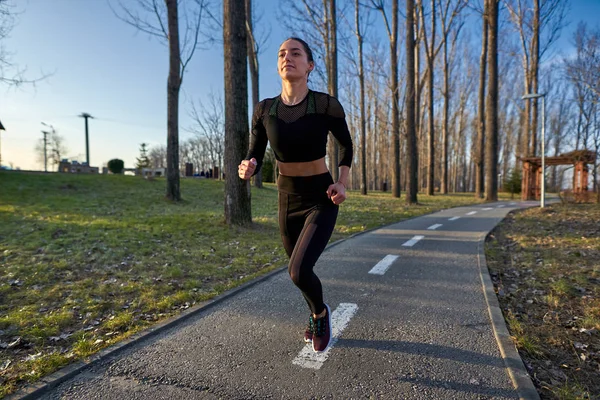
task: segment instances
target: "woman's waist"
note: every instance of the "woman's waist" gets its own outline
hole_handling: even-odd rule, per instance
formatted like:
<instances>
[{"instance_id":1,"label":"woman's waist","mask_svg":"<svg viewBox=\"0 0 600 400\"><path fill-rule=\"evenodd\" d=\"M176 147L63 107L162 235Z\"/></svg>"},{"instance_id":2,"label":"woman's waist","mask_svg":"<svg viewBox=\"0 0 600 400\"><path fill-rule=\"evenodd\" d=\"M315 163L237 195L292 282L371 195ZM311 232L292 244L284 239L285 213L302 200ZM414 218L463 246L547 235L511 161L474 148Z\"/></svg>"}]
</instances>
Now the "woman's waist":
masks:
<instances>
[{"instance_id":1,"label":"woman's waist","mask_svg":"<svg viewBox=\"0 0 600 400\"><path fill-rule=\"evenodd\" d=\"M329 173L325 161L325 157L316 160L303 162L284 162L278 161L279 174L282 175L292 177L302 177L319 175Z\"/></svg>"},{"instance_id":2,"label":"woman's waist","mask_svg":"<svg viewBox=\"0 0 600 400\"><path fill-rule=\"evenodd\" d=\"M280 174L277 181L277 184L279 192L288 194L311 195L325 195L328 188L333 182L331 174L327 170L326 172L307 176L289 176Z\"/></svg>"}]
</instances>

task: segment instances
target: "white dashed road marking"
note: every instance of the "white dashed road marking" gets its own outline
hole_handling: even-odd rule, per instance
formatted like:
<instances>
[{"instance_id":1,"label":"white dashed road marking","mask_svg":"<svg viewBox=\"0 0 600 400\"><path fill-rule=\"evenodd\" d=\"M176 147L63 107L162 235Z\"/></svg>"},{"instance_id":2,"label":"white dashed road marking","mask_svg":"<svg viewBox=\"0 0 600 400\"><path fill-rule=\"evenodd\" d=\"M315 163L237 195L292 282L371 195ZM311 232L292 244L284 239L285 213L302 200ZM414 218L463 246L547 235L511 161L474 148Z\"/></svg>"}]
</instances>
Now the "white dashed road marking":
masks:
<instances>
[{"instance_id":1,"label":"white dashed road marking","mask_svg":"<svg viewBox=\"0 0 600 400\"><path fill-rule=\"evenodd\" d=\"M391 265L399 256L395 255L386 255L383 259L376 264L369 272L369 274L384 275L385 273Z\"/></svg>"},{"instance_id":2,"label":"white dashed road marking","mask_svg":"<svg viewBox=\"0 0 600 400\"><path fill-rule=\"evenodd\" d=\"M491 207L487 207L482 209L484 211L488 211L494 209Z\"/></svg>"},{"instance_id":3,"label":"white dashed road marking","mask_svg":"<svg viewBox=\"0 0 600 400\"><path fill-rule=\"evenodd\" d=\"M453 221L456 220L460 218L459 216L456 216L451 218L450 217L449 221Z\"/></svg>"},{"instance_id":4,"label":"white dashed road marking","mask_svg":"<svg viewBox=\"0 0 600 400\"><path fill-rule=\"evenodd\" d=\"M342 303L331 313L332 323L332 336L330 344L328 348L325 352L317 353L314 352L310 343L306 345L292 362L294 364L303 368L320 369L325 361L327 360L332 349L343 331L347 326L350 320L354 315L358 309L357 304L351 303Z\"/></svg>"},{"instance_id":5,"label":"white dashed road marking","mask_svg":"<svg viewBox=\"0 0 600 400\"><path fill-rule=\"evenodd\" d=\"M477 213L477 211L472 211L466 214L467 215L473 215Z\"/></svg>"},{"instance_id":6,"label":"white dashed road marking","mask_svg":"<svg viewBox=\"0 0 600 400\"><path fill-rule=\"evenodd\" d=\"M402 246L411 247L414 245L419 241L425 237L422 235L416 235L411 239L404 243Z\"/></svg>"},{"instance_id":7,"label":"white dashed road marking","mask_svg":"<svg viewBox=\"0 0 600 400\"><path fill-rule=\"evenodd\" d=\"M435 224L427 228L429 230L434 230L442 226L442 224Z\"/></svg>"},{"instance_id":8,"label":"white dashed road marking","mask_svg":"<svg viewBox=\"0 0 600 400\"><path fill-rule=\"evenodd\" d=\"M502 204L500 205L498 205L497 208L502 208L506 205Z\"/></svg>"}]
</instances>

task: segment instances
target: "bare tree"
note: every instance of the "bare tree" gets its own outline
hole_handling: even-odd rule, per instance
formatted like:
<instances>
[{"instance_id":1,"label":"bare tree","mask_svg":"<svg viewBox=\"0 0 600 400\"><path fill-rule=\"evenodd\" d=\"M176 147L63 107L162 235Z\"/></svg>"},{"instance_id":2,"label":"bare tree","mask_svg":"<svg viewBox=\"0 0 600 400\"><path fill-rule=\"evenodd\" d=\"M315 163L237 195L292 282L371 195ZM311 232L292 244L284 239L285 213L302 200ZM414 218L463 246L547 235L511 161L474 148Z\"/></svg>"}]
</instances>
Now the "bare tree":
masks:
<instances>
[{"instance_id":1,"label":"bare tree","mask_svg":"<svg viewBox=\"0 0 600 400\"><path fill-rule=\"evenodd\" d=\"M486 178L485 197L487 201L497 201L498 197L497 176L498 150L498 40L499 0L487 0L486 6L487 10L485 13L487 15L489 27L488 32L489 36L488 41L488 66L489 70L488 81L488 88L485 107L486 115L486 145L485 164Z\"/></svg>"},{"instance_id":2,"label":"bare tree","mask_svg":"<svg viewBox=\"0 0 600 400\"><path fill-rule=\"evenodd\" d=\"M360 110L360 145L361 149L360 156L361 175L360 188L361 194L367 195L367 180L366 157L366 131L365 108L365 78L363 60L363 33L361 32L360 21L360 4L359 0L355 0L355 34L357 39L358 55L358 61L359 65L358 72L358 76L360 88L360 102L359 106Z\"/></svg>"},{"instance_id":3,"label":"bare tree","mask_svg":"<svg viewBox=\"0 0 600 400\"><path fill-rule=\"evenodd\" d=\"M474 157L475 165L475 198L483 198L484 194L484 171L485 149L485 96L486 92L485 88L487 64L488 32L488 16L485 14L489 7L484 3L484 9L482 13L482 42L481 53L479 62L480 68L479 73L478 112L477 116L478 120L476 145ZM488 0L484 0L486 4Z\"/></svg>"},{"instance_id":4,"label":"bare tree","mask_svg":"<svg viewBox=\"0 0 600 400\"><path fill-rule=\"evenodd\" d=\"M166 166L167 150L165 145L159 145L161 146L156 146L150 149L148 156L150 160L150 166L153 168L165 168Z\"/></svg>"},{"instance_id":5,"label":"bare tree","mask_svg":"<svg viewBox=\"0 0 600 400\"><path fill-rule=\"evenodd\" d=\"M390 77L390 89L392 96L392 133L393 153L392 176L392 195L395 197L400 197L400 131L399 108L398 68L397 42L398 36L398 0L392 0L391 13L391 27L385 9L383 0L371 0L372 7L381 12L389 40L390 62L391 66ZM414 156L409 153L409 158ZM407 74L409 80L411 74Z\"/></svg>"},{"instance_id":6,"label":"bare tree","mask_svg":"<svg viewBox=\"0 0 600 400\"><path fill-rule=\"evenodd\" d=\"M424 4L424 1L420 1L420 9L421 23L423 31L423 36L427 61L428 93L428 121L429 127L427 141L427 159L428 163L427 168L427 195L434 195L434 159L435 155L434 138L434 128L435 124L434 115L434 74L436 23L436 4L435 0L431 0L430 21L430 30L431 36L429 41L426 30Z\"/></svg>"},{"instance_id":7,"label":"bare tree","mask_svg":"<svg viewBox=\"0 0 600 400\"><path fill-rule=\"evenodd\" d=\"M253 113L260 99L259 96L259 63L258 56L261 47L264 42L256 37L254 27L254 19L252 10L253 6L252 0L245 0L246 14L247 44L248 58L252 89L252 109ZM258 188L262 188L262 168L254 177L254 185Z\"/></svg>"},{"instance_id":8,"label":"bare tree","mask_svg":"<svg viewBox=\"0 0 600 400\"><path fill-rule=\"evenodd\" d=\"M416 156L417 152L415 124L415 104L416 100L415 95L415 48L414 25L415 5L413 0L406 0L406 68L407 72L406 87L406 125L407 147L407 156L408 160L407 167L406 204L417 204L418 181L417 170L418 166Z\"/></svg>"},{"instance_id":9,"label":"bare tree","mask_svg":"<svg viewBox=\"0 0 600 400\"><path fill-rule=\"evenodd\" d=\"M117 17L130 25L143 32L167 42L169 49L169 72L167 84L167 175L166 197L172 201L181 201L179 163L179 128L178 124L179 112L179 93L186 67L192 58L196 50L200 46L201 30L201 24L208 0L191 0L181 4L182 8L181 19L179 12L179 2L175 0L136 0L137 7L126 6L119 2L119 11L113 10ZM180 20L184 23L183 38L180 44L180 35L179 28Z\"/></svg>"},{"instance_id":10,"label":"bare tree","mask_svg":"<svg viewBox=\"0 0 600 400\"><path fill-rule=\"evenodd\" d=\"M197 103L191 102L189 114L194 124L186 130L195 134L197 139L204 139L200 141L196 141L196 146L201 146L207 154L207 156L210 161L209 168L217 167L222 171L224 152L224 138L223 133L225 129L224 111L223 100L222 96L211 93L209 96L209 104L204 104L199 100Z\"/></svg>"},{"instance_id":11,"label":"bare tree","mask_svg":"<svg viewBox=\"0 0 600 400\"><path fill-rule=\"evenodd\" d=\"M541 60L550 47L558 38L565 23L565 12L567 4L565 0L505 0L506 5L512 21L519 33L522 52L522 60L526 93L539 93L539 72ZM537 99L532 99L525 106L522 141L520 155L536 155L537 142L538 106ZM526 6L526 2L531 2L531 7Z\"/></svg>"},{"instance_id":12,"label":"bare tree","mask_svg":"<svg viewBox=\"0 0 600 400\"><path fill-rule=\"evenodd\" d=\"M35 148L36 159L40 164L44 164L45 160L50 161L51 165L57 168L64 156L64 154L68 152L64 137L62 136L52 127L45 145L43 139L36 143Z\"/></svg>"},{"instance_id":13,"label":"bare tree","mask_svg":"<svg viewBox=\"0 0 600 400\"><path fill-rule=\"evenodd\" d=\"M9 36L15 24L15 16L18 12L15 3L10 0L0 0L0 84L10 87L16 87L25 84L34 84L50 76L52 74L43 73L42 76L32 79L25 77L27 70L25 67L21 67L15 64L12 60L13 53L9 52L4 46L4 42Z\"/></svg>"},{"instance_id":14,"label":"bare tree","mask_svg":"<svg viewBox=\"0 0 600 400\"><path fill-rule=\"evenodd\" d=\"M448 43L451 32L455 32L452 39L452 46L453 48L463 25L463 21L458 21L459 16L467 4L467 0L457 0L453 1L449 0L438 0L438 8L440 13L440 17L443 51L443 69L444 79L442 93L444 100L442 127L442 166L440 185L440 193L445 195L448 191L448 170L449 120L451 93L450 84L450 65L448 59Z\"/></svg>"},{"instance_id":15,"label":"bare tree","mask_svg":"<svg viewBox=\"0 0 600 400\"><path fill-rule=\"evenodd\" d=\"M247 39L245 3L238 0L224 0L223 15L223 34L225 65L224 77L225 101L225 196L224 203L226 224L231 225L247 225L252 222L251 213L251 202L250 183L239 178L237 172L238 165L247 152L249 141L248 116L247 63Z\"/></svg>"}]
</instances>

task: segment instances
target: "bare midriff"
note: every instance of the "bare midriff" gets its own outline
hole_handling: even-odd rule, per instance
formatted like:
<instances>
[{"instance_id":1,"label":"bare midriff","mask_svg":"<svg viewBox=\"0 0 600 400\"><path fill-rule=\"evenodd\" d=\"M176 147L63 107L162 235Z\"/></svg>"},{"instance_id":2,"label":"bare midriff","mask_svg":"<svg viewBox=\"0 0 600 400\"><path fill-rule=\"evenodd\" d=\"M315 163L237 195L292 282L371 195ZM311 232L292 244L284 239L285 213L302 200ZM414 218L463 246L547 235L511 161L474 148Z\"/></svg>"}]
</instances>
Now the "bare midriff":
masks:
<instances>
[{"instance_id":1,"label":"bare midriff","mask_svg":"<svg viewBox=\"0 0 600 400\"><path fill-rule=\"evenodd\" d=\"M279 174L286 176L309 176L322 174L328 172L328 170L325 161L325 157L316 160L305 162L278 162Z\"/></svg>"}]
</instances>

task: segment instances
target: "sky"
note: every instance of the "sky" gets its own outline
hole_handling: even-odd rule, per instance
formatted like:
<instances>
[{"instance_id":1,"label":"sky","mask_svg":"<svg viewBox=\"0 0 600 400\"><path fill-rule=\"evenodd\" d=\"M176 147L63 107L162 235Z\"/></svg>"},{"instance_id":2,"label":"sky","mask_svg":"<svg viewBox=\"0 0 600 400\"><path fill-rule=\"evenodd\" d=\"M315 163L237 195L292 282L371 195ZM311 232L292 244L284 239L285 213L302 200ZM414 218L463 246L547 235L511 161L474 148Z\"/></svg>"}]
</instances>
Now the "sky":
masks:
<instances>
[{"instance_id":1,"label":"sky","mask_svg":"<svg viewBox=\"0 0 600 400\"><path fill-rule=\"evenodd\" d=\"M35 84L9 88L0 86L0 120L7 130L0 132L2 164L26 170L43 170L43 163L38 162L34 149L43 137L42 130L48 129L42 122L53 126L64 139L67 149L66 158L85 161L85 136L84 119L78 116L85 112L94 116L89 121L90 165L102 167L112 158L124 159L126 169L134 166L142 142L152 147L166 144L166 87L168 71L168 50L164 43L139 31L115 17L107 0L14 0L20 13L10 36L2 45L12 54L12 62L26 70L25 76L30 79L49 74L47 78ZM211 92L223 96L223 48L217 44L208 49L198 50L185 73L180 98L180 143L194 136L185 129L193 124L188 114L190 101L207 101ZM271 30L260 57L260 98L278 95L281 85L275 69L277 47L294 29L281 27L289 23L289 19L281 17L278 0L254 0L257 13L263 13L262 23ZM570 46L571 32L582 19L592 27L600 27L600 0L571 0L567 26L557 46L564 50Z\"/></svg>"}]
</instances>

